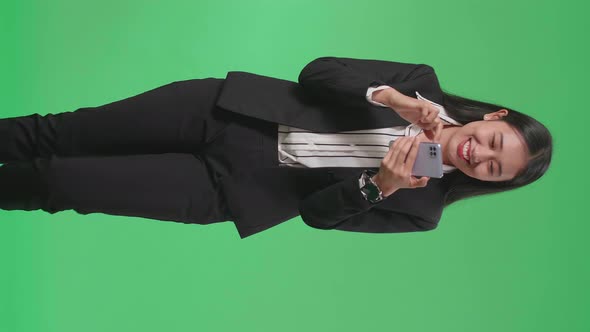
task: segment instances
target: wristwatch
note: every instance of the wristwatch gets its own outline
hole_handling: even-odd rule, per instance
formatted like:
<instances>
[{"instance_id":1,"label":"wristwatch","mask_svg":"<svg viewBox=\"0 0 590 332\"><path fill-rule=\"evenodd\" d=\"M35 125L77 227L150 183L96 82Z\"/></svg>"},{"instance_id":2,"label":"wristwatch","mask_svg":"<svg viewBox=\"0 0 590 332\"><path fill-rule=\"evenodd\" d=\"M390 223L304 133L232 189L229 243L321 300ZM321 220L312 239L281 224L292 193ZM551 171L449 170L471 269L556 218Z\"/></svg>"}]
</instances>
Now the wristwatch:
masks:
<instances>
[{"instance_id":1,"label":"wristwatch","mask_svg":"<svg viewBox=\"0 0 590 332\"><path fill-rule=\"evenodd\" d=\"M383 200L384 198L380 189L377 185L371 178L378 172L373 170L368 169L363 171L363 172L359 178L359 186L361 193L366 200L374 204L379 202Z\"/></svg>"}]
</instances>

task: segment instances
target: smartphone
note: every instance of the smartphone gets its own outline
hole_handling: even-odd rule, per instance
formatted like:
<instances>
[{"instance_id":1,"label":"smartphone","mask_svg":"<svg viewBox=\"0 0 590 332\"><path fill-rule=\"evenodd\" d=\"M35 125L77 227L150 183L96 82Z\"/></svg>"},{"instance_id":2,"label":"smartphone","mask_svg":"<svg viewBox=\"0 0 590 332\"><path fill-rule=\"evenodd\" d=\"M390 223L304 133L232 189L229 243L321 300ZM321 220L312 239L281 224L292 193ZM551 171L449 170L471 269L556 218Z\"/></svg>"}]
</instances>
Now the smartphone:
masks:
<instances>
[{"instance_id":1,"label":"smartphone","mask_svg":"<svg viewBox=\"0 0 590 332\"><path fill-rule=\"evenodd\" d=\"M411 174L418 177L425 176L432 178L442 178L443 174L441 145L439 143L425 142L420 142L415 162L413 166ZM390 141L390 148L394 141Z\"/></svg>"}]
</instances>

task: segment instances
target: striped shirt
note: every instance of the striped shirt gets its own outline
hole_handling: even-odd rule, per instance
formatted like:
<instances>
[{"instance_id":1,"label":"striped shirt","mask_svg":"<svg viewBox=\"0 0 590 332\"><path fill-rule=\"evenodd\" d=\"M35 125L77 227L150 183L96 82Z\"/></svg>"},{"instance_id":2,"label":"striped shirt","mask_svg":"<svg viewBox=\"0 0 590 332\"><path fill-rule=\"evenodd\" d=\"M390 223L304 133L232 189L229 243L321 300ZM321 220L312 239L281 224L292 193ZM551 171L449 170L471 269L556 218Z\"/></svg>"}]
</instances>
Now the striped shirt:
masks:
<instances>
[{"instance_id":1,"label":"striped shirt","mask_svg":"<svg viewBox=\"0 0 590 332\"><path fill-rule=\"evenodd\" d=\"M280 124L278 130L278 158L280 167L295 167L304 168L327 167L354 167L379 168L381 161L389 150L389 142L400 137L412 137L421 133L422 129L416 125L398 126L387 128L370 129L334 132L334 133L317 132ZM449 117L442 106L423 97L416 91L417 98L429 102L439 109L439 117L444 123L461 126L461 124ZM388 88L388 86L369 87L366 95L367 101L378 106L387 107L389 111L393 111L387 106L372 100L372 92ZM443 172L448 173L456 168L453 166L443 164Z\"/></svg>"}]
</instances>

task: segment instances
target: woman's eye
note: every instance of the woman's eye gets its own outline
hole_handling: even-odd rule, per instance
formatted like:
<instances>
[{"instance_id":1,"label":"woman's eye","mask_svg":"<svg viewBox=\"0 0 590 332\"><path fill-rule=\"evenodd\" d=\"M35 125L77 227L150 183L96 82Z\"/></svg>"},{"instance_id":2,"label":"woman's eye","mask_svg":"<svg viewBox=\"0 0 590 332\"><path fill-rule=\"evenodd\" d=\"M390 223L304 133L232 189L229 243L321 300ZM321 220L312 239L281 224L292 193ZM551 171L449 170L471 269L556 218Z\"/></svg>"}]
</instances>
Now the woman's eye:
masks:
<instances>
[{"instance_id":1,"label":"woman's eye","mask_svg":"<svg viewBox=\"0 0 590 332\"><path fill-rule=\"evenodd\" d=\"M492 141L491 144L492 150L494 147L495 136L494 136Z\"/></svg>"}]
</instances>

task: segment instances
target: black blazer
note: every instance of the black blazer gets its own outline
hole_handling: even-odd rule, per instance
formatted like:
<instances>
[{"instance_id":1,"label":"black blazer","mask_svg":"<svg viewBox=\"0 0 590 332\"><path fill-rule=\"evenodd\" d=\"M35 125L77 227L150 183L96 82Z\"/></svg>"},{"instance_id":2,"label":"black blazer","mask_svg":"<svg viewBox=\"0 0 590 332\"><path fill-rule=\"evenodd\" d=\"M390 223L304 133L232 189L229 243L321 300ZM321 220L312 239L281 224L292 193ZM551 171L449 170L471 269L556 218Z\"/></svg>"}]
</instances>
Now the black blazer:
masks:
<instances>
[{"instance_id":1,"label":"black blazer","mask_svg":"<svg viewBox=\"0 0 590 332\"><path fill-rule=\"evenodd\" d=\"M440 179L431 178L425 188L401 189L377 204L371 204L362 197L358 185L358 177L365 168L336 167L304 168L278 167L276 139L264 142L266 168L258 170L247 176L241 176L224 180L224 190L233 213L236 218L235 223L241 239L299 215L306 224L314 228L376 233L388 233L430 230L436 228L442 214L445 190ZM387 61L329 57L321 57L307 64L298 76L299 83L245 72L234 71L228 73L217 101L217 106L230 111L272 122L322 132L383 128L410 124L393 110L373 105L366 100L366 93L369 86L390 85L405 95L416 98L415 90L431 101L442 104L442 93L434 69L426 64L413 64Z\"/></svg>"}]
</instances>

